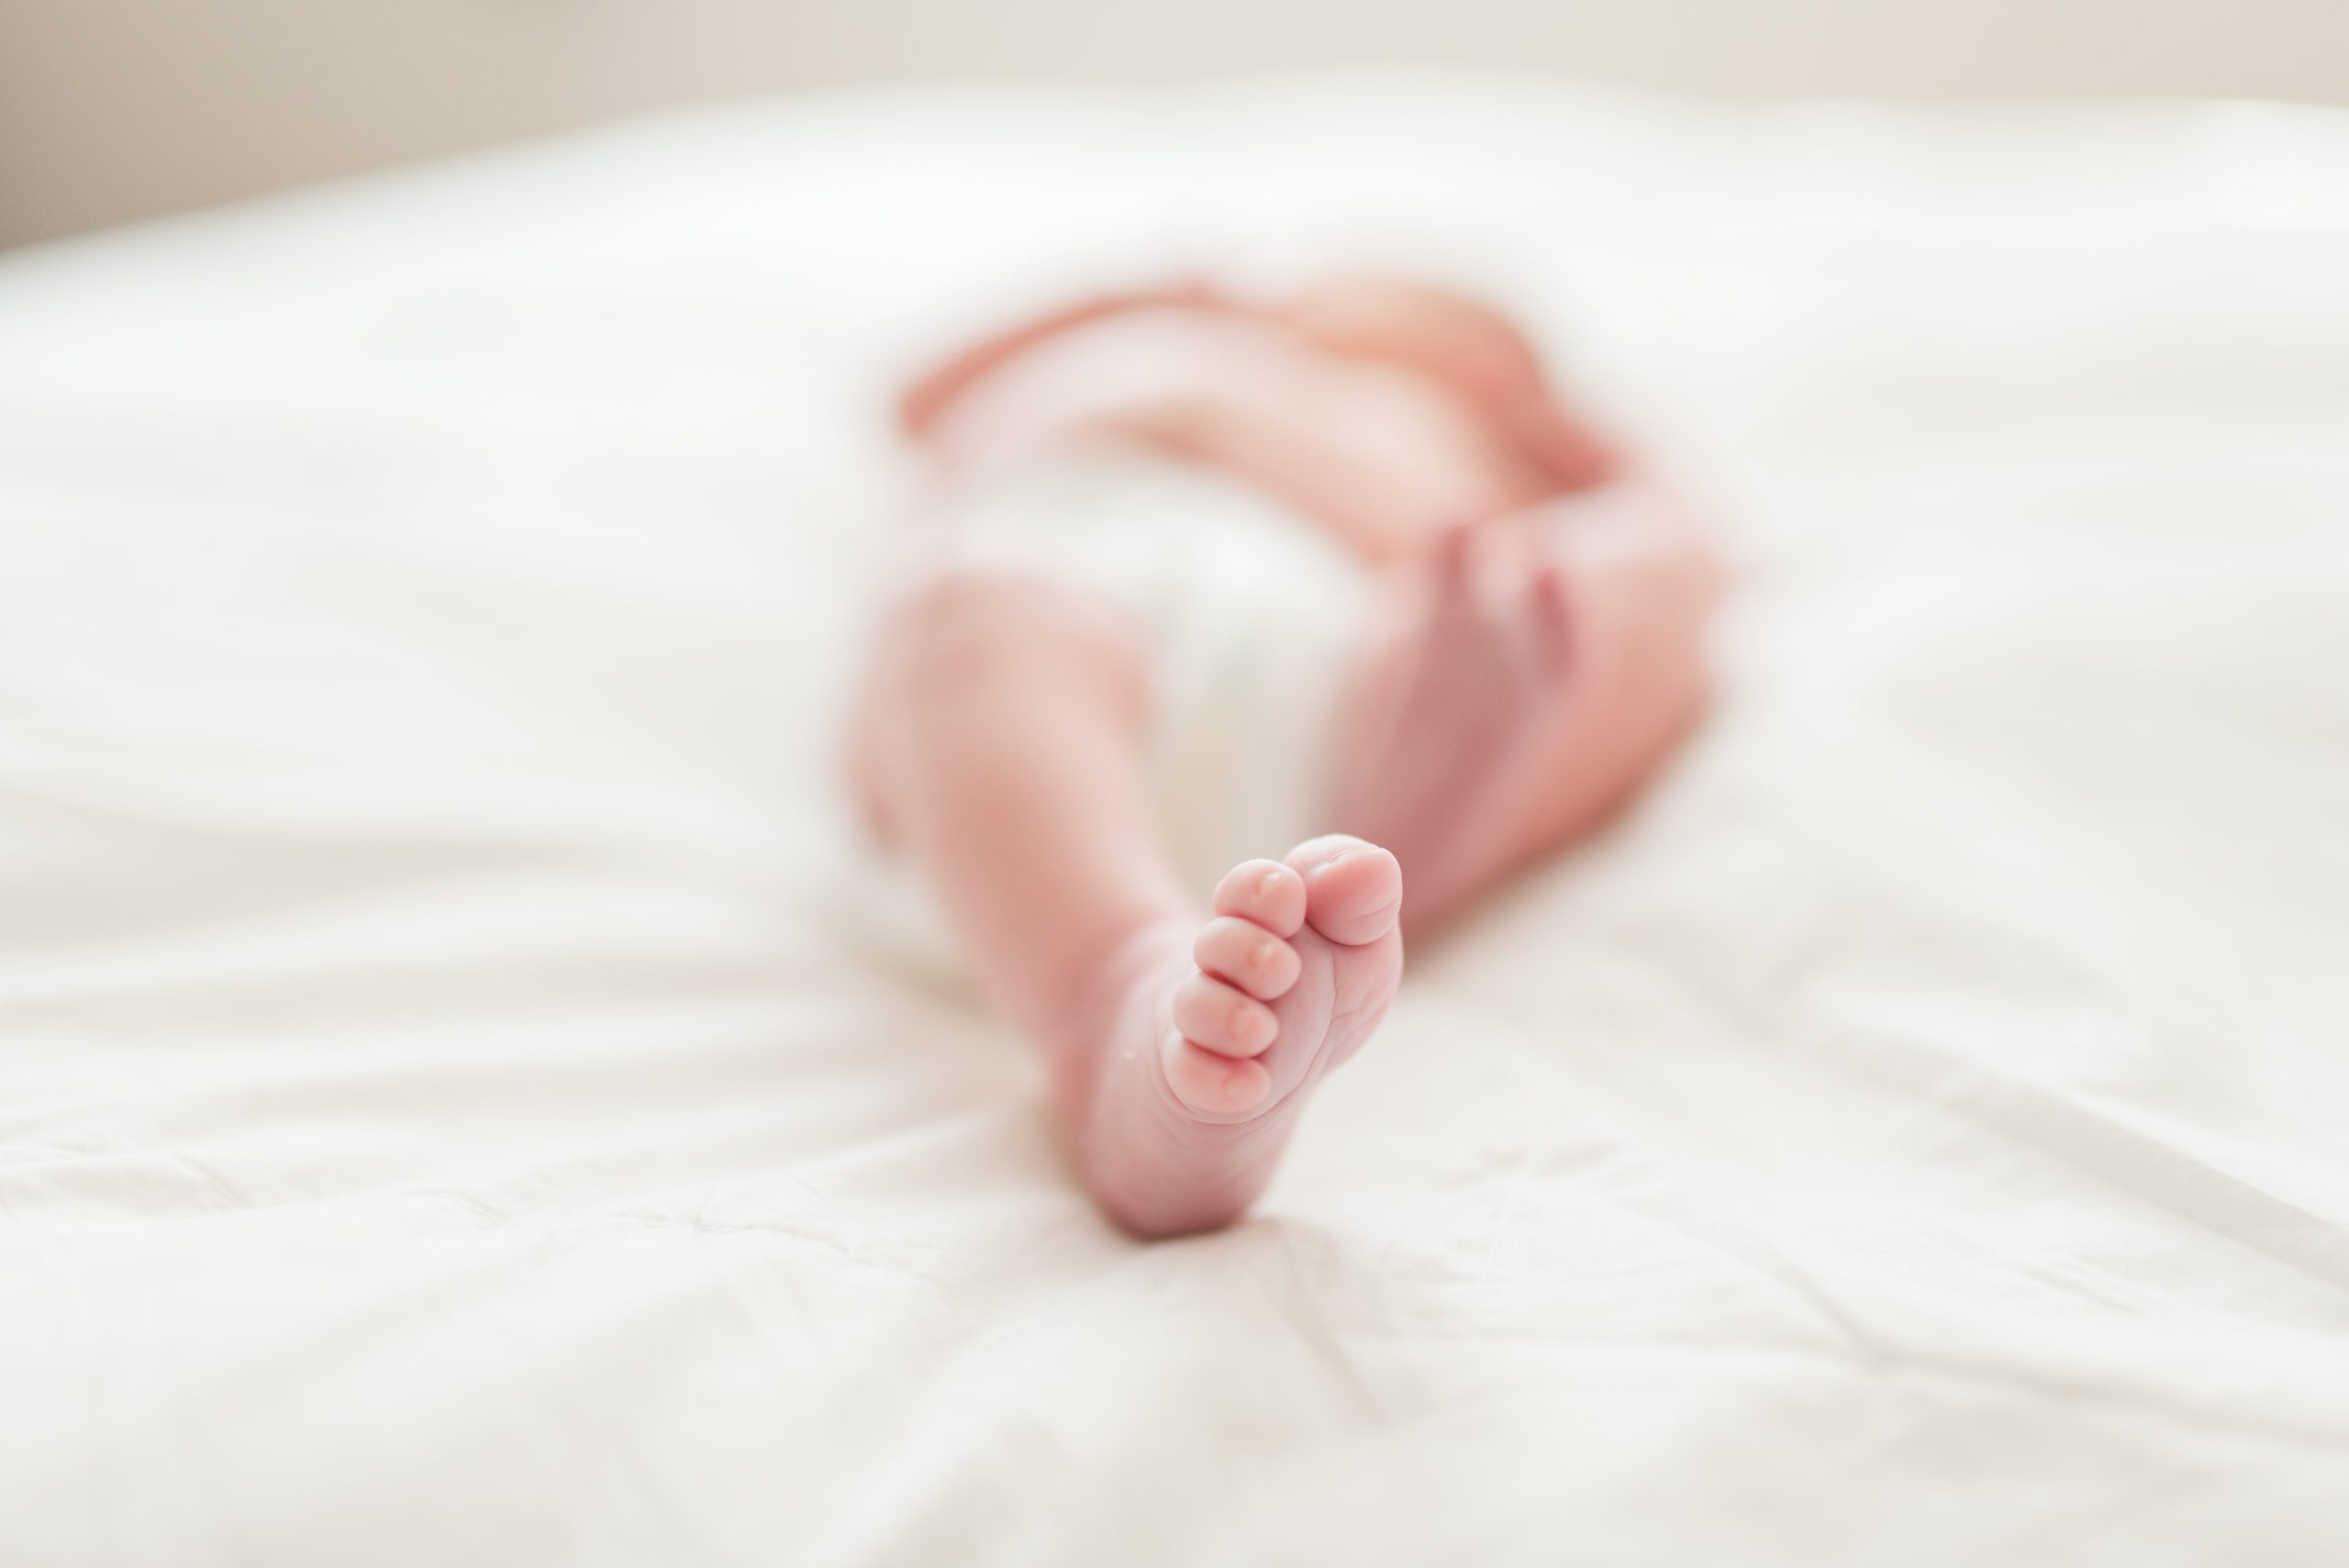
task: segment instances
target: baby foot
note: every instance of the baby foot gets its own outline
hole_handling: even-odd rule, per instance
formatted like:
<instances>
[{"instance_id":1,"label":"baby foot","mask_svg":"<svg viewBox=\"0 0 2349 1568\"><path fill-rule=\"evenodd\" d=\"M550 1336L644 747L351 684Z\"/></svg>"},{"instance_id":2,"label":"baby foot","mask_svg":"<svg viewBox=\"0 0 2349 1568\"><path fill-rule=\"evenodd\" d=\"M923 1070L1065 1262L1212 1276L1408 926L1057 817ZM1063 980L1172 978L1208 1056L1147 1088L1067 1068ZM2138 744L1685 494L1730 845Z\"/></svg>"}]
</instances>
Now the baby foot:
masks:
<instances>
[{"instance_id":1,"label":"baby foot","mask_svg":"<svg viewBox=\"0 0 2349 1568\"><path fill-rule=\"evenodd\" d=\"M1156 927L1136 939L1112 973L1089 1076L1072 1105L1082 1173L1105 1212L1130 1232L1153 1238L1211 1229L1237 1219L1268 1184L1304 1101L1322 1073L1354 1054L1382 1019L1401 972L1401 873L1391 853L1357 839L1334 835L1300 844L1282 862L1247 861L1226 874L1214 895L1215 916L1200 927Z\"/></svg>"},{"instance_id":2,"label":"baby foot","mask_svg":"<svg viewBox=\"0 0 2349 1568\"><path fill-rule=\"evenodd\" d=\"M1697 717L1704 687L1702 633L1720 585L1711 553L1668 498L1641 494L1567 503L1446 531L1425 558L1397 570L1394 600L1360 667L1332 780L1331 819L1392 847L1413 883L1413 930L1442 921L1508 874L1592 829L1652 774Z\"/></svg>"},{"instance_id":3,"label":"baby foot","mask_svg":"<svg viewBox=\"0 0 2349 1568\"><path fill-rule=\"evenodd\" d=\"M1485 522L1447 528L1424 560L1400 571L1391 603L1357 676L1333 780L1332 819L1390 844L1412 877L1415 927L1441 916L1479 892L1509 862L1520 838L1520 801L1540 767L1569 697L1575 641L1570 586L1558 564L1529 556L1515 530Z\"/></svg>"}]
</instances>

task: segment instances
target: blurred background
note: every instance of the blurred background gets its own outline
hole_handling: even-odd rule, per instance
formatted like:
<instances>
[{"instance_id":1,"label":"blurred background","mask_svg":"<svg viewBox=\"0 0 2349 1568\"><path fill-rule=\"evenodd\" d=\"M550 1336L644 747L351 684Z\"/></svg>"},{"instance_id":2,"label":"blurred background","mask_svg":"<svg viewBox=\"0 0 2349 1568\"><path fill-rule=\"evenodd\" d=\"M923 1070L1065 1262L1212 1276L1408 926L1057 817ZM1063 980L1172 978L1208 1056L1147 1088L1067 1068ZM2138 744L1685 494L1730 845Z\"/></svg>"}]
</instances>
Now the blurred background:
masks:
<instances>
[{"instance_id":1,"label":"blurred background","mask_svg":"<svg viewBox=\"0 0 2349 1568\"><path fill-rule=\"evenodd\" d=\"M1807 95L1967 98L2188 95L2349 102L2349 5L2340 0L1189 0L1181 6L1118 6L1089 0L0 0L0 245L17 244L332 176L545 133L633 111L780 89L974 76L1141 80L1379 62L1551 72L1637 87L1739 96Z\"/></svg>"}]
</instances>

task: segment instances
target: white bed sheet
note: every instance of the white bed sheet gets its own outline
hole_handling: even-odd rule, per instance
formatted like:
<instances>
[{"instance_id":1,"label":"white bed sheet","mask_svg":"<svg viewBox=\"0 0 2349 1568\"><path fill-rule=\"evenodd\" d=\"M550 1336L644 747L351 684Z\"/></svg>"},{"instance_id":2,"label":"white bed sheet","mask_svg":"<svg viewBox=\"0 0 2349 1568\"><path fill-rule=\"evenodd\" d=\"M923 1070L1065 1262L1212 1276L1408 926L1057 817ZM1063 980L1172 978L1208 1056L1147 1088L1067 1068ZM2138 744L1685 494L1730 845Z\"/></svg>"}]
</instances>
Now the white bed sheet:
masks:
<instances>
[{"instance_id":1,"label":"white bed sheet","mask_svg":"<svg viewBox=\"0 0 2349 1568\"><path fill-rule=\"evenodd\" d=\"M1711 110L1520 83L1354 79L1162 95L968 91L743 107L651 123L0 261L0 1558L10 1563L2342 1562L2349 1540L2349 117L2249 105L1926 114L1844 106ZM1022 1051L930 953L876 915L829 770L829 725L896 462L876 415L892 374L971 318L1176 259L1272 281L1324 258L1425 265L1507 292L1710 496L1742 562L1719 719L1664 789L1610 837L1421 961L1377 1046L1330 1085L1261 1218L1223 1237L1140 1248L1104 1230L1063 1180Z\"/></svg>"}]
</instances>

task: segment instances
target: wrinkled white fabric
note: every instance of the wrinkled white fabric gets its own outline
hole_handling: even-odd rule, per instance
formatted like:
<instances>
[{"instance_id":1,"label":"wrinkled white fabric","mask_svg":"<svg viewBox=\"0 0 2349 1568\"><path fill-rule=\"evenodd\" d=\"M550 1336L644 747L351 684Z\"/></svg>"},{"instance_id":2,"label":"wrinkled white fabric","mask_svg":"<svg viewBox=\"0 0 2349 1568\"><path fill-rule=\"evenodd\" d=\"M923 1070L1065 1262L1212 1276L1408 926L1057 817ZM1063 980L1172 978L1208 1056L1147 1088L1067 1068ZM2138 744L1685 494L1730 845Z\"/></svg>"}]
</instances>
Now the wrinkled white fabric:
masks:
<instances>
[{"instance_id":1,"label":"wrinkled white fabric","mask_svg":"<svg viewBox=\"0 0 2349 1568\"><path fill-rule=\"evenodd\" d=\"M1528 85L1367 80L1163 95L949 91L718 110L0 260L0 1556L13 1563L2328 1563L2349 1550L2349 118L2239 106L1924 114L1842 106L1710 110ZM1031 1066L952 972L875 918L831 762L840 696L900 469L879 417L893 376L974 320L1174 259L1272 283L1325 258L1425 265L1508 293L1712 503L1742 562L1718 718L1662 790L1591 851L1539 877L1412 972L1388 1029L1324 1092L1260 1218L1226 1236L1141 1248L1105 1230L1060 1169Z\"/></svg>"}]
</instances>

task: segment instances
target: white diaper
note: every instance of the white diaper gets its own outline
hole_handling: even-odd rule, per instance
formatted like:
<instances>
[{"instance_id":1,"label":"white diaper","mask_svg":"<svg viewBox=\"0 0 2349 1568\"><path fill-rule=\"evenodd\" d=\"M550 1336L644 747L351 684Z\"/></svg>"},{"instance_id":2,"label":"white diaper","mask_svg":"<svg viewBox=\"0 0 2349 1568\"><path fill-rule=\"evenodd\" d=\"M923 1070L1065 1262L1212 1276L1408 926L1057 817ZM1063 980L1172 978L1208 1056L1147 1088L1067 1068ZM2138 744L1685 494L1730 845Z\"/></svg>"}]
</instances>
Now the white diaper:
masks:
<instances>
[{"instance_id":1,"label":"white diaper","mask_svg":"<svg viewBox=\"0 0 2349 1568\"><path fill-rule=\"evenodd\" d=\"M1111 596L1130 610L1145 638L1153 686L1150 767L1166 841L1185 879L1204 893L1237 860L1278 853L1329 826L1320 817L1334 718L1364 594L1360 567L1309 524L1257 491L1213 471L1125 449L1102 448L1046 453L963 484L911 526L930 531L915 547L955 558L1046 573Z\"/></svg>"}]
</instances>

